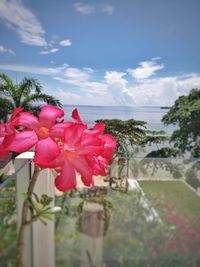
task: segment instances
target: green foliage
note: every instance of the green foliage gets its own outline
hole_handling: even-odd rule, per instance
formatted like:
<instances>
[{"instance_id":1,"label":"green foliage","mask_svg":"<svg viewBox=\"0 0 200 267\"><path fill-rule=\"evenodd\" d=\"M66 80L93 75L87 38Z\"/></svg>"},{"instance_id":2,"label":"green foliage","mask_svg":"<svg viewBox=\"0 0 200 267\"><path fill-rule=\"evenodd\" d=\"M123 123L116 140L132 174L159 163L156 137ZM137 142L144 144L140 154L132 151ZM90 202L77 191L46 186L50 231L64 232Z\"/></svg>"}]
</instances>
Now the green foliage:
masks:
<instances>
[{"instance_id":1,"label":"green foliage","mask_svg":"<svg viewBox=\"0 0 200 267\"><path fill-rule=\"evenodd\" d=\"M158 144L162 142L168 141L168 137L164 135L166 134L165 131L161 130L160 131L150 130L146 130L145 133L144 139L142 141L140 145L144 146L148 144L149 145L154 144Z\"/></svg>"},{"instance_id":2,"label":"green foliage","mask_svg":"<svg viewBox=\"0 0 200 267\"><path fill-rule=\"evenodd\" d=\"M174 142L175 147L180 148L181 153L190 152L192 157L200 157L200 125L199 121L200 117L200 89L192 89L189 94L190 95L185 96L181 96L176 100L174 104L170 109L168 113L161 119L166 125L173 124L178 126L178 129L174 131L171 137L170 141Z\"/></svg>"},{"instance_id":3,"label":"green foliage","mask_svg":"<svg viewBox=\"0 0 200 267\"><path fill-rule=\"evenodd\" d=\"M7 120L7 115L12 113L13 108L14 110L14 106L13 104L10 100L3 97L1 97L1 91L0 93L0 108L1 106L0 113L0 123L1 121L6 122Z\"/></svg>"},{"instance_id":4,"label":"green foliage","mask_svg":"<svg viewBox=\"0 0 200 267\"><path fill-rule=\"evenodd\" d=\"M128 155L127 154L130 146L131 147L132 147L136 144L140 144L144 138L145 137L146 129L146 122L142 121L137 121L133 119L127 120L128 121L123 121L118 119L106 120L100 119L102 120L98 120L95 122L101 122L105 123L106 127L105 132L114 136L117 142L117 149L116 151L118 156Z\"/></svg>"},{"instance_id":5,"label":"green foliage","mask_svg":"<svg viewBox=\"0 0 200 267\"><path fill-rule=\"evenodd\" d=\"M0 105L1 109L0 116L0 121L6 122L9 114L11 114L12 110L17 107L22 107L26 111L31 111L38 112L40 106L35 106L35 102L44 102L50 105L61 106L60 101L49 95L42 93L42 86L37 80L28 78L25 77L19 84L14 84L12 80L5 74L1 72L0 77Z\"/></svg>"},{"instance_id":6,"label":"green foliage","mask_svg":"<svg viewBox=\"0 0 200 267\"><path fill-rule=\"evenodd\" d=\"M52 208L49 206L50 204L53 200L53 198L48 196L44 194L39 198L37 195L38 194L33 193L33 195L30 199L29 196L27 199L27 195L26 193L22 195L24 195L25 201L28 201L29 206L31 213L31 220L27 222L28 224L33 222L37 220L38 219L44 224L46 225L46 219L49 220L53 220L54 218L54 214L59 211L60 211L60 207L56 207Z\"/></svg>"},{"instance_id":7,"label":"green foliage","mask_svg":"<svg viewBox=\"0 0 200 267\"><path fill-rule=\"evenodd\" d=\"M146 155L146 158L157 158L155 157L164 158L172 158L177 156L178 154L179 156L180 151L178 149L169 147L164 147L158 150L153 151Z\"/></svg>"},{"instance_id":8,"label":"green foliage","mask_svg":"<svg viewBox=\"0 0 200 267\"><path fill-rule=\"evenodd\" d=\"M15 266L15 241L17 237L17 224L16 205L16 201L15 190L12 186L8 188L4 188L1 190L0 199L0 216L1 220L0 227L0 260L1 266Z\"/></svg>"}]
</instances>

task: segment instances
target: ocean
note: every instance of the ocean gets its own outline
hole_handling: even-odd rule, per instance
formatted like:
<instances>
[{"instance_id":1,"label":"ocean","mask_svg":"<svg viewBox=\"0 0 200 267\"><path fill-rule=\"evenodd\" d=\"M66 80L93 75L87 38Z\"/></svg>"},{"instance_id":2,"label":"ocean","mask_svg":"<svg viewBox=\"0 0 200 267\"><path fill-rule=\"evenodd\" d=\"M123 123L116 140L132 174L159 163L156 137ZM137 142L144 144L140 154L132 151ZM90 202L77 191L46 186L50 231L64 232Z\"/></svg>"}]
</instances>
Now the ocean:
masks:
<instances>
[{"instance_id":1,"label":"ocean","mask_svg":"<svg viewBox=\"0 0 200 267\"><path fill-rule=\"evenodd\" d=\"M77 108L81 117L83 121L91 127L95 124L95 120L102 119L115 119L113 118L124 120L133 119L137 120L141 120L147 122L147 128L150 130L164 130L169 136L175 130L175 126L171 125L167 126L164 125L161 120L164 115L170 110L168 109L163 109L159 107L138 107L116 106L104 106L76 105L78 106L72 105L64 105L64 108L66 116L65 119L69 120L73 109Z\"/></svg>"}]
</instances>

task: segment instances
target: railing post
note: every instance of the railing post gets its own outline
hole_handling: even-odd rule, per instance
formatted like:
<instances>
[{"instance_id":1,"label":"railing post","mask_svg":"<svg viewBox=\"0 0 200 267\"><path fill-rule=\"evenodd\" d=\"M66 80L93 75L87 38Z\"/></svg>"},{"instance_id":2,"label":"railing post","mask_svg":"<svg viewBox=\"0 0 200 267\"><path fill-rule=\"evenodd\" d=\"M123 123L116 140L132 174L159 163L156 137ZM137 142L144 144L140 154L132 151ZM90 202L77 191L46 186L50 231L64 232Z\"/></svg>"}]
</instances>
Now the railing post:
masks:
<instances>
[{"instance_id":1,"label":"railing post","mask_svg":"<svg viewBox=\"0 0 200 267\"><path fill-rule=\"evenodd\" d=\"M104 220L104 212L103 207L101 204L89 202L84 202L83 209L83 214L81 224L82 237L81 240L81 267L94 266L102 266L103 258L103 244Z\"/></svg>"},{"instance_id":2,"label":"railing post","mask_svg":"<svg viewBox=\"0 0 200 267\"><path fill-rule=\"evenodd\" d=\"M55 267L55 260L54 237L54 221L48 221L47 225L43 225L43 223L39 220L26 227L24 253L24 263L25 267ZM24 199L22 193L26 192L34 169L33 163L28 163L17 173L16 178L17 201L18 211L18 228L21 222L21 217L22 207ZM54 178L52 173L50 169L43 169L40 173L37 181L35 187L34 192L40 197L43 193L53 198L52 207L54 204ZM33 158L34 154L33 152L25 152L16 157L15 161L15 165L16 171L25 161Z\"/></svg>"}]
</instances>

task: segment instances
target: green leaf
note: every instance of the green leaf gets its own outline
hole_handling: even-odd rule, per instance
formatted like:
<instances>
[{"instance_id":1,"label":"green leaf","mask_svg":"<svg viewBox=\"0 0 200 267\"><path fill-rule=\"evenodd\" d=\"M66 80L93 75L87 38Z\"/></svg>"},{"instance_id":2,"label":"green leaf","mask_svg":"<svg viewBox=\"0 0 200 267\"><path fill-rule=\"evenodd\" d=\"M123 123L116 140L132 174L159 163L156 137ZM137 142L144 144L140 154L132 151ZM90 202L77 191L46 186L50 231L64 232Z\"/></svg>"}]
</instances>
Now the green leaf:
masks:
<instances>
[{"instance_id":1,"label":"green leaf","mask_svg":"<svg viewBox=\"0 0 200 267\"><path fill-rule=\"evenodd\" d=\"M53 200L53 198L48 196L49 195L43 194L41 197L40 201L44 206L48 206Z\"/></svg>"},{"instance_id":2,"label":"green leaf","mask_svg":"<svg viewBox=\"0 0 200 267\"><path fill-rule=\"evenodd\" d=\"M38 213L42 212L44 208L44 205L42 203L38 202L34 202L34 207L37 212Z\"/></svg>"}]
</instances>

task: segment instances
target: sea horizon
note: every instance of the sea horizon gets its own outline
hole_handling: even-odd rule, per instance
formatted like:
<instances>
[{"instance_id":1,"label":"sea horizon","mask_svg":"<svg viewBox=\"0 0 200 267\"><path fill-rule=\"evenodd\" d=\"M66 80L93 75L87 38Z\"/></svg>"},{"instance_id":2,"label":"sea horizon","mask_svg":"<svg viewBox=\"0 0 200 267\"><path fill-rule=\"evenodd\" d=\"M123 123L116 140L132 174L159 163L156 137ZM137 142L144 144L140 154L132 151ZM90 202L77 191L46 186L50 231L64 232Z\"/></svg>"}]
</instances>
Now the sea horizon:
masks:
<instances>
[{"instance_id":1,"label":"sea horizon","mask_svg":"<svg viewBox=\"0 0 200 267\"><path fill-rule=\"evenodd\" d=\"M88 105L84 105L64 104L63 107L65 111L65 119L71 119L71 114L74 108L77 108L81 117L83 121L91 127L94 125L96 120L107 119L115 119L126 120L133 119L146 122L147 129L152 130L164 130L169 136L173 131L175 126L171 125L167 126L162 123L162 117L170 110L167 108L163 108L159 106L116 106Z\"/></svg>"},{"instance_id":2,"label":"sea horizon","mask_svg":"<svg viewBox=\"0 0 200 267\"><path fill-rule=\"evenodd\" d=\"M140 106L134 105L130 106L132 105L102 105L86 104L65 104L61 103L63 107L64 106L84 106L99 107L121 107L136 108L153 108L170 109L171 107L167 105L165 106L162 105L162 106L145 105L138 105Z\"/></svg>"}]
</instances>

